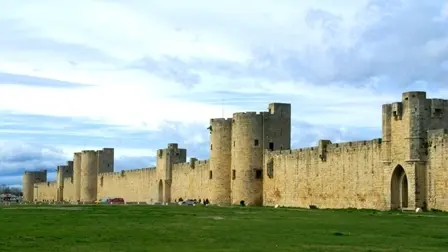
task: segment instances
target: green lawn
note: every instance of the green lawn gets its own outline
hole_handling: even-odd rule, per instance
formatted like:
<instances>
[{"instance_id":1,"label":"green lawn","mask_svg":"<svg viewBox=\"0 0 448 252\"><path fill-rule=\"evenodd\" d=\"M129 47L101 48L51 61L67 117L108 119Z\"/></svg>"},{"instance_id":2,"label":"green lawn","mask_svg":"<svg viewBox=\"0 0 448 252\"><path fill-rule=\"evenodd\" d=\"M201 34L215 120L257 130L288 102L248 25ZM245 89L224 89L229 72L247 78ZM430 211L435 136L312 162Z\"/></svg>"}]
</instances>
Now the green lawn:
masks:
<instances>
[{"instance_id":1,"label":"green lawn","mask_svg":"<svg viewBox=\"0 0 448 252\"><path fill-rule=\"evenodd\" d=\"M114 251L152 251L156 252L171 251L185 252L192 251L307 251L448 251L448 213L409 213L337 210L311 210L278 208L235 208L171 206L100 206L39 207L31 206L13 206L0 208L0 252L37 251L74 251L91 252Z\"/></svg>"}]
</instances>

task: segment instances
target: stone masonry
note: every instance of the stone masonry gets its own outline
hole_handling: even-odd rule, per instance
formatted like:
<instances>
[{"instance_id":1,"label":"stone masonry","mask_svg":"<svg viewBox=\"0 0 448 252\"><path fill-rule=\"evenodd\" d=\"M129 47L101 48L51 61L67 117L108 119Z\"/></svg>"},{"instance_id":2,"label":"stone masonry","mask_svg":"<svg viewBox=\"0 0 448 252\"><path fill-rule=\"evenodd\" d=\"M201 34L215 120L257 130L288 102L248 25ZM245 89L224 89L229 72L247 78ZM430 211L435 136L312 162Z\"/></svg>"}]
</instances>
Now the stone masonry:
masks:
<instances>
[{"instance_id":1,"label":"stone masonry","mask_svg":"<svg viewBox=\"0 0 448 252\"><path fill-rule=\"evenodd\" d=\"M47 182L47 171L26 171L23 178L24 200L29 201L74 201L91 203L105 197L122 197L128 202L168 203L180 199L209 199L212 204L227 205L238 204L242 201L249 205L304 207L314 205L320 208L356 208L385 209L414 208L448 210L448 100L428 99L425 92L407 92L402 94L401 101L382 105L382 138L362 141L337 143L324 139L318 141L317 146L291 150L291 105L283 103L271 103L266 112L253 112L235 113L232 118L218 118L210 120L210 160L199 160L192 158L187 162L187 150L179 148L176 143L170 143L167 148L158 150L156 167L114 172L114 149L108 148L99 151L87 150L75 153L73 160L58 168L57 182Z\"/></svg>"}]
</instances>

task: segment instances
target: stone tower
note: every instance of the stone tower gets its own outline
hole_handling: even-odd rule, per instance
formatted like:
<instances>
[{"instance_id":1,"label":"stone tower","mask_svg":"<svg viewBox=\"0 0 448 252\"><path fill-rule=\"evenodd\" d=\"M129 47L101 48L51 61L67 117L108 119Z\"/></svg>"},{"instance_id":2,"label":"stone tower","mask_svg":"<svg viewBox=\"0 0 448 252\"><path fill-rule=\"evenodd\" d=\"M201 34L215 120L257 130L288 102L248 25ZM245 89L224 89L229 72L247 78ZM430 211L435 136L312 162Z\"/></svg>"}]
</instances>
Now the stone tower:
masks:
<instances>
[{"instance_id":1,"label":"stone tower","mask_svg":"<svg viewBox=\"0 0 448 252\"><path fill-rule=\"evenodd\" d=\"M65 178L73 178L73 161L68 161L66 165L57 166L57 184L58 188L56 200L59 201L63 201L64 189L64 182Z\"/></svg>"},{"instance_id":2,"label":"stone tower","mask_svg":"<svg viewBox=\"0 0 448 252\"><path fill-rule=\"evenodd\" d=\"M37 183L42 182L46 182L47 180L47 173L46 169L41 171L25 171L23 177L23 200L29 202L35 201L34 200L37 195L34 195L34 184Z\"/></svg>"},{"instance_id":3,"label":"stone tower","mask_svg":"<svg viewBox=\"0 0 448 252\"><path fill-rule=\"evenodd\" d=\"M167 203L171 202L171 192L172 174L172 170L173 164L182 163L186 162L187 149L179 149L177 143L169 143L168 148L164 149L159 149L157 152L157 166L158 190L157 188L158 193L157 197L159 203Z\"/></svg>"},{"instance_id":4,"label":"stone tower","mask_svg":"<svg viewBox=\"0 0 448 252\"><path fill-rule=\"evenodd\" d=\"M233 117L232 136L231 189L232 204L238 204L243 199L247 205L262 205L262 177L264 139L263 135L264 123L267 112L260 113L252 112L245 112L243 113L234 113Z\"/></svg>"},{"instance_id":5,"label":"stone tower","mask_svg":"<svg viewBox=\"0 0 448 252\"><path fill-rule=\"evenodd\" d=\"M230 182L231 174L232 146L232 118L220 118L216 119L211 119L210 124L210 169L209 177L211 181L210 196L209 200L214 204L228 205L231 204L231 186Z\"/></svg>"},{"instance_id":6,"label":"stone tower","mask_svg":"<svg viewBox=\"0 0 448 252\"><path fill-rule=\"evenodd\" d=\"M114 171L114 148L102 148L104 149L98 151L98 171L99 173L112 172Z\"/></svg>"},{"instance_id":7,"label":"stone tower","mask_svg":"<svg viewBox=\"0 0 448 252\"><path fill-rule=\"evenodd\" d=\"M98 158L97 151L91 150L85 150L81 152L81 166L80 197L80 201L87 203L94 203L97 199L97 192L98 170Z\"/></svg>"},{"instance_id":8,"label":"stone tower","mask_svg":"<svg viewBox=\"0 0 448 252\"><path fill-rule=\"evenodd\" d=\"M384 164L389 166L392 181L397 181L387 190L391 190L391 200L390 204L392 209L403 207L425 207L428 196L428 183L427 179L429 170L427 169L428 153L428 130L448 128L448 121L447 104L445 100L437 99L427 99L426 92L414 91L403 93L401 101L383 105L382 126L382 143L381 158ZM399 198L407 198L409 194L409 201L404 203Z\"/></svg>"},{"instance_id":9,"label":"stone tower","mask_svg":"<svg viewBox=\"0 0 448 252\"><path fill-rule=\"evenodd\" d=\"M255 113L257 112L233 113L232 134L231 191L232 204L238 204L243 199L247 205L262 205L263 201L263 178L264 150L268 149L272 151L284 149L290 149L291 137L291 105L286 103L271 103L268 107L268 112Z\"/></svg>"},{"instance_id":10,"label":"stone tower","mask_svg":"<svg viewBox=\"0 0 448 252\"><path fill-rule=\"evenodd\" d=\"M74 198L76 202L80 201L80 197L81 181L81 152L75 152L73 158L73 174L74 194Z\"/></svg>"},{"instance_id":11,"label":"stone tower","mask_svg":"<svg viewBox=\"0 0 448 252\"><path fill-rule=\"evenodd\" d=\"M265 144L264 149L274 150L278 150L285 149L283 150L291 149L291 104L283 103L271 103L268 107L268 115L265 119L264 128Z\"/></svg>"}]
</instances>

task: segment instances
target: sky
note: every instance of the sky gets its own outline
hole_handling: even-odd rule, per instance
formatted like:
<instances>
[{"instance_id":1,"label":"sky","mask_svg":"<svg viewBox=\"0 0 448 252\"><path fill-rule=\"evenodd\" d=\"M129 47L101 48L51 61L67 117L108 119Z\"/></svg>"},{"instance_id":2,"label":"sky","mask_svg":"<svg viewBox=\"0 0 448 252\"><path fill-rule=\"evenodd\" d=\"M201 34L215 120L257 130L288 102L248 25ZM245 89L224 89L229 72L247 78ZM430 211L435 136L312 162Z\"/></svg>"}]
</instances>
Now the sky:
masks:
<instances>
[{"instance_id":1,"label":"sky","mask_svg":"<svg viewBox=\"0 0 448 252\"><path fill-rule=\"evenodd\" d=\"M233 112L266 111L270 102L292 103L292 148L315 146L319 139L329 139L335 142L381 138L381 104L400 101L403 91L426 91L432 98L448 98L448 1L388 0L279 0L214 1L198 0L183 1L173 0L53 0L0 0L0 184L21 186L23 170L49 169L49 180L54 180L56 167L73 158L73 152L88 149L115 148L115 171L153 166L156 150L166 147L168 143L177 142L181 148L187 148L189 157L208 159L209 133L207 129L210 118L231 117Z\"/></svg>"}]
</instances>

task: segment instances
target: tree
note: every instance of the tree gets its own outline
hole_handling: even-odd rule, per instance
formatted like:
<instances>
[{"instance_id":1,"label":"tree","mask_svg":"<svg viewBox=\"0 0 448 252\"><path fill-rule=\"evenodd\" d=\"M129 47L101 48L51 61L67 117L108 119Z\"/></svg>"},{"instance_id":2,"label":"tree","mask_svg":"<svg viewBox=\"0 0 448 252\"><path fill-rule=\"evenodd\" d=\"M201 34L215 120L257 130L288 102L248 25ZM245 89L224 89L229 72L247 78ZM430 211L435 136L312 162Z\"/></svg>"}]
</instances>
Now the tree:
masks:
<instances>
[{"instance_id":1,"label":"tree","mask_svg":"<svg viewBox=\"0 0 448 252\"><path fill-rule=\"evenodd\" d=\"M17 196L21 196L22 194L22 193L21 189L15 187L11 187L4 184L3 183L0 187L0 194L12 194Z\"/></svg>"}]
</instances>

